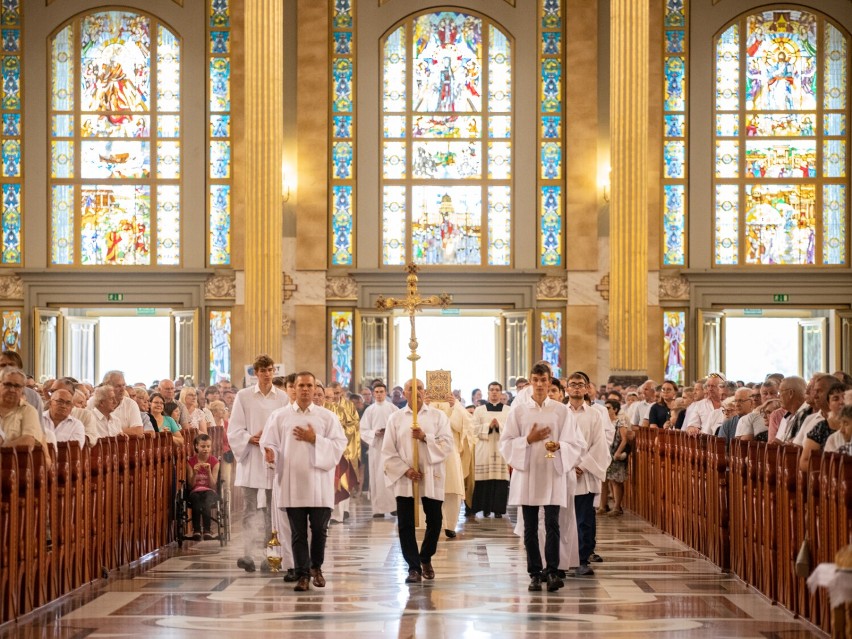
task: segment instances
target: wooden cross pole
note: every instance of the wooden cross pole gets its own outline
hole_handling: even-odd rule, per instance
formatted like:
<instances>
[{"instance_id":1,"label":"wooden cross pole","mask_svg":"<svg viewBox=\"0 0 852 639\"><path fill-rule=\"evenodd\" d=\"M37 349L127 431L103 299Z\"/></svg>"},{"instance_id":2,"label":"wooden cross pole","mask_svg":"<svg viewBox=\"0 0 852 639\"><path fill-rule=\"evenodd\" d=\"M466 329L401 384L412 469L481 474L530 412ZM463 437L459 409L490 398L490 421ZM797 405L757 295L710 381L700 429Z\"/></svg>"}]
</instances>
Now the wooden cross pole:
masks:
<instances>
[{"instance_id":1,"label":"wooden cross pole","mask_svg":"<svg viewBox=\"0 0 852 639\"><path fill-rule=\"evenodd\" d=\"M409 263L406 268L408 273L407 278L407 295L403 298L386 298L380 295L376 301L376 307L381 310L389 310L395 308L402 308L410 318L410 336L409 343L410 353L407 358L411 363L412 367L411 378L412 382L411 397L411 403L413 410L412 431L418 429L418 418L419 406L417 394L417 384L416 363L420 358L417 352L418 344L415 328L415 314L424 307L437 306L447 308L452 300L451 296L445 293L422 298L418 291L418 285L417 266L413 263ZM415 526L419 526L419 481L413 481L414 512ZM415 441L412 445L414 470L420 473L419 464L419 443Z\"/></svg>"}]
</instances>

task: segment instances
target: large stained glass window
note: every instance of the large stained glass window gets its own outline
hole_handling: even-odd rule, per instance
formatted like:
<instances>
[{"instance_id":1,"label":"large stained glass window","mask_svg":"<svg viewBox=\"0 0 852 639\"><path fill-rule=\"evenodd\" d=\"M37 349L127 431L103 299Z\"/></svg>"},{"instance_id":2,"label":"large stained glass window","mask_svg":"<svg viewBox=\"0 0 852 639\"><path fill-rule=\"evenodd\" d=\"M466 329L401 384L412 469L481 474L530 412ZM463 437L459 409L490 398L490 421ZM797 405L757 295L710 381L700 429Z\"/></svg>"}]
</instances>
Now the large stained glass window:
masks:
<instances>
[{"instance_id":1,"label":"large stained glass window","mask_svg":"<svg viewBox=\"0 0 852 639\"><path fill-rule=\"evenodd\" d=\"M2 194L0 205L0 225L2 232L0 239L0 265L20 265L22 261L22 204L21 200L22 170L22 134L23 130L21 86L23 61L22 39L22 2L18 0L4 0L0 22L2 26L2 51L0 55L3 84L0 96L0 115L2 122L0 133L0 152L2 156L2 167L0 171L0 187Z\"/></svg>"},{"instance_id":2,"label":"large stained glass window","mask_svg":"<svg viewBox=\"0 0 852 639\"><path fill-rule=\"evenodd\" d=\"M541 311L539 320L540 326L541 359L549 363L554 377L561 377L563 372L562 353L563 321L563 313L560 311Z\"/></svg>"},{"instance_id":3,"label":"large stained glass window","mask_svg":"<svg viewBox=\"0 0 852 639\"><path fill-rule=\"evenodd\" d=\"M223 379L231 379L231 310L210 310L209 315L209 383L214 384Z\"/></svg>"},{"instance_id":4,"label":"large stained glass window","mask_svg":"<svg viewBox=\"0 0 852 639\"><path fill-rule=\"evenodd\" d=\"M181 227L181 144L180 99L181 41L153 16L124 10L90 13L73 19L51 37L49 45L50 69L49 100L50 116L50 192L49 197L51 265L93 266L98 265L141 266L180 265Z\"/></svg>"},{"instance_id":5,"label":"large stained glass window","mask_svg":"<svg viewBox=\"0 0 852 639\"><path fill-rule=\"evenodd\" d=\"M331 382L337 381L345 388L349 388L352 382L353 362L354 354L353 347L354 335L353 310L333 311L329 312L330 324Z\"/></svg>"},{"instance_id":6,"label":"large stained glass window","mask_svg":"<svg viewBox=\"0 0 852 639\"><path fill-rule=\"evenodd\" d=\"M209 0L208 39L208 169L207 173L208 191L208 261L210 265L230 265L230 256L232 197L232 127L230 90L231 54L231 27L230 0Z\"/></svg>"},{"instance_id":7,"label":"large stained glass window","mask_svg":"<svg viewBox=\"0 0 852 639\"><path fill-rule=\"evenodd\" d=\"M564 39L563 16L563 0L539 0L540 17L539 24L540 49L539 108L539 195L538 200L539 222L539 262L541 266L557 267L563 264L564 209L563 204L564 181L563 174L563 134L564 122L563 99L563 53Z\"/></svg>"},{"instance_id":8,"label":"large stained glass window","mask_svg":"<svg viewBox=\"0 0 852 639\"><path fill-rule=\"evenodd\" d=\"M333 266L351 266L354 262L354 232L356 187L355 146L355 29L354 21L355 9L355 0L330 0L332 19L331 92L332 100L330 169L331 181L331 261Z\"/></svg>"},{"instance_id":9,"label":"large stained glass window","mask_svg":"<svg viewBox=\"0 0 852 639\"><path fill-rule=\"evenodd\" d=\"M663 315L663 329L664 347L663 351L664 371L664 378L680 384L685 383L686 344L685 333L685 324L686 312L681 310L664 310Z\"/></svg>"},{"instance_id":10,"label":"large stained glass window","mask_svg":"<svg viewBox=\"0 0 852 639\"><path fill-rule=\"evenodd\" d=\"M476 15L453 11L421 14L392 30L383 42L382 108L383 112L382 169L382 265L400 265L412 260L416 264L510 266L512 258L512 48L510 40L497 26Z\"/></svg>"},{"instance_id":11,"label":"large stained glass window","mask_svg":"<svg viewBox=\"0 0 852 639\"><path fill-rule=\"evenodd\" d=\"M790 8L777 8L749 15L728 26L716 39L715 148L714 208L715 214L715 265L844 265L848 263L849 142L848 119L849 37L821 15Z\"/></svg>"},{"instance_id":12,"label":"large stained glass window","mask_svg":"<svg viewBox=\"0 0 852 639\"><path fill-rule=\"evenodd\" d=\"M687 82L689 44L688 39L688 0L666 0L664 7L663 36L663 129L662 182L663 186L662 259L663 266L686 266L687 174Z\"/></svg>"}]
</instances>

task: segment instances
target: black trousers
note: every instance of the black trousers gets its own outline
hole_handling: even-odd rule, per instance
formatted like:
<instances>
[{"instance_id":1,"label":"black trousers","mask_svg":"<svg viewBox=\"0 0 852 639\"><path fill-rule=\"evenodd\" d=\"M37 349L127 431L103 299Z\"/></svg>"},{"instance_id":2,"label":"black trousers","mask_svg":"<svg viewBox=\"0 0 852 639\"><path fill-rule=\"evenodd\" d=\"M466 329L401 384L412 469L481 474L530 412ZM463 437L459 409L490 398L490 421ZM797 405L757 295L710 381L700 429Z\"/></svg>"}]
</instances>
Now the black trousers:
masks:
<instances>
[{"instance_id":1,"label":"black trousers","mask_svg":"<svg viewBox=\"0 0 852 639\"><path fill-rule=\"evenodd\" d=\"M203 532L209 533L211 528L211 508L217 503L218 497L217 493L212 490L191 492L189 496L189 502L192 509L192 525L194 533L202 533L202 517L203 519Z\"/></svg>"},{"instance_id":2,"label":"black trousers","mask_svg":"<svg viewBox=\"0 0 852 639\"><path fill-rule=\"evenodd\" d=\"M522 510L524 525L524 543L527 556L527 568L529 576L554 573L558 570L559 560L559 505L544 505L545 537L545 568L543 568L538 536L539 522L538 514L540 506L530 506L522 505Z\"/></svg>"},{"instance_id":3,"label":"black trousers","mask_svg":"<svg viewBox=\"0 0 852 639\"><path fill-rule=\"evenodd\" d=\"M294 568L297 576L304 577L310 576L310 568L321 568L323 564L328 529L332 508L312 507L287 507L286 511L291 527L291 538L294 561ZM308 526L309 522L311 532L310 551L308 541Z\"/></svg>"},{"instance_id":4,"label":"black trousers","mask_svg":"<svg viewBox=\"0 0 852 639\"><path fill-rule=\"evenodd\" d=\"M596 495L592 493L574 496L575 513L578 530L578 539L579 561L581 565L588 565L590 555L594 552L596 541L596 522L594 504L594 499Z\"/></svg>"},{"instance_id":5,"label":"black trousers","mask_svg":"<svg viewBox=\"0 0 852 639\"><path fill-rule=\"evenodd\" d=\"M410 571L422 572L421 562L429 562L436 551L439 538L442 527L442 501L422 497L421 500L426 518L426 530L422 544L418 551L414 521L414 497L396 497L398 522L398 528L401 550Z\"/></svg>"}]
</instances>

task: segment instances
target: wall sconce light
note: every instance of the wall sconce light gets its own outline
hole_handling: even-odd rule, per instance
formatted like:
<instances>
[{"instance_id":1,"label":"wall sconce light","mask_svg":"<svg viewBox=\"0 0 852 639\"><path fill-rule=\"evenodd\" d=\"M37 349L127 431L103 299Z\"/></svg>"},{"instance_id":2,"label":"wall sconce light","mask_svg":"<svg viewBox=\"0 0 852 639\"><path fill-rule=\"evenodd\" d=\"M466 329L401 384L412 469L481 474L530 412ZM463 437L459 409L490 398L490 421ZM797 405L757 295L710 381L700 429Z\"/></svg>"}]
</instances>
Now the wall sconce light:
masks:
<instances>
[{"instance_id":1,"label":"wall sconce light","mask_svg":"<svg viewBox=\"0 0 852 639\"><path fill-rule=\"evenodd\" d=\"M609 203L610 199L610 189L611 167L607 165L599 168L598 175L598 186L602 194L604 202Z\"/></svg>"},{"instance_id":2,"label":"wall sconce light","mask_svg":"<svg viewBox=\"0 0 852 639\"><path fill-rule=\"evenodd\" d=\"M281 169L282 191L282 201L286 203L290 198L291 185L287 175L289 174L286 163L282 161Z\"/></svg>"}]
</instances>

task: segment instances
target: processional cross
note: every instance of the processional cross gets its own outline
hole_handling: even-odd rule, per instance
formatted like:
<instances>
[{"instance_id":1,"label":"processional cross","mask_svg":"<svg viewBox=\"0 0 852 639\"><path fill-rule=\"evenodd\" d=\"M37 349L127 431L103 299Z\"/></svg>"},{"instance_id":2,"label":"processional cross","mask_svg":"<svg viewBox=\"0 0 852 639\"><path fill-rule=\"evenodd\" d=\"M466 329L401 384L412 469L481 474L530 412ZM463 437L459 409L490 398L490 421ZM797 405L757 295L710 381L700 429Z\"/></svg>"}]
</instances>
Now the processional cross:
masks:
<instances>
[{"instance_id":1,"label":"processional cross","mask_svg":"<svg viewBox=\"0 0 852 639\"><path fill-rule=\"evenodd\" d=\"M413 410L412 431L418 429L418 418L419 406L417 394L417 387L416 362L421 358L417 352L418 344L415 327L415 314L424 307L437 306L447 309L453 298L448 294L444 293L423 298L418 291L417 264L409 263L406 268L407 272L407 295L403 298L386 298L380 295L376 300L376 307L381 310L388 310L401 307L410 318L410 336L409 343L410 353L407 358L411 362L412 368L411 378L412 382L411 397L411 403L415 410ZM413 481L413 489L415 526L419 526L419 481ZM419 442L412 442L413 466L415 471L420 472L419 465Z\"/></svg>"}]
</instances>

